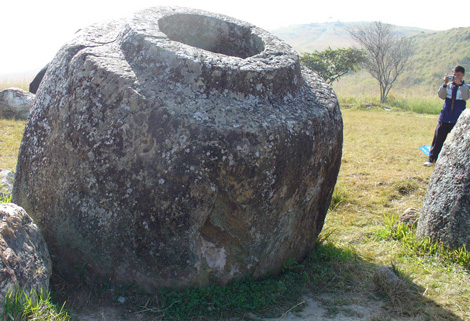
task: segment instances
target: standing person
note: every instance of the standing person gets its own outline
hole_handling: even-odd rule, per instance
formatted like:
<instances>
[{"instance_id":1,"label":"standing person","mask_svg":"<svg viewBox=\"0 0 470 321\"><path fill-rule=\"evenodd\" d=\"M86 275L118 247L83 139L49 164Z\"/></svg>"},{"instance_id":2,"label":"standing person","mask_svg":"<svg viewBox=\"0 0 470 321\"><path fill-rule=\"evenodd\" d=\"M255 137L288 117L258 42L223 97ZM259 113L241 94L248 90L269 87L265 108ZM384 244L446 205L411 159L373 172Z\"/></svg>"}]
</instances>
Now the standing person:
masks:
<instances>
[{"instance_id":1,"label":"standing person","mask_svg":"<svg viewBox=\"0 0 470 321\"><path fill-rule=\"evenodd\" d=\"M468 100L470 96L470 87L464 82L463 78L465 74L465 68L459 65L453 69L453 76L446 76L444 79L444 84L439 88L438 95L441 99L445 100L436 127L428 161L423 165L427 166L431 166L436 162L445 140L448 134L452 129L457 121L460 115L466 107L466 100ZM450 80L453 80L450 85L449 82Z\"/></svg>"}]
</instances>

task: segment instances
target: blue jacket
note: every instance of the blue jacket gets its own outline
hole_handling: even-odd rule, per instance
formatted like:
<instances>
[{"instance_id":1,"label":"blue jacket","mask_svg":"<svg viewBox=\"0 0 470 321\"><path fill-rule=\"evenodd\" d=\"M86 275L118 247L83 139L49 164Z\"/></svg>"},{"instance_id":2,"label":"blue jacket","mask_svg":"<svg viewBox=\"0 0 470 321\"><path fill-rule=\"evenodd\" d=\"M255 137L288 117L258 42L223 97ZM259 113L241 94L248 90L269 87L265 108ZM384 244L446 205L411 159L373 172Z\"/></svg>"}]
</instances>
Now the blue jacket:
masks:
<instances>
[{"instance_id":1,"label":"blue jacket","mask_svg":"<svg viewBox=\"0 0 470 321\"><path fill-rule=\"evenodd\" d=\"M456 123L460 115L466 107L466 100L468 100L470 96L470 90L468 85L464 81L462 85L457 85L453 82L445 87L443 86L439 87L438 95L440 98L445 100L438 120L439 122L450 123ZM453 93L455 98L454 102L452 104L453 98L452 100Z\"/></svg>"}]
</instances>

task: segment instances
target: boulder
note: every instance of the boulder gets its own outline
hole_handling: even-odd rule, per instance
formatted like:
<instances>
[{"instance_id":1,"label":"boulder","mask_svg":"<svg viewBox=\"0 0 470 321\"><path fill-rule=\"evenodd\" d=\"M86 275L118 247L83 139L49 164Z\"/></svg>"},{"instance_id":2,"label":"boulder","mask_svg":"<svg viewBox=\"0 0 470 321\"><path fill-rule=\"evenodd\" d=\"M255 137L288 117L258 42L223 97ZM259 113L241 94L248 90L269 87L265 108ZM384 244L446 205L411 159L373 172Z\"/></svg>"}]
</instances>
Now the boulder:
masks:
<instances>
[{"instance_id":1,"label":"boulder","mask_svg":"<svg viewBox=\"0 0 470 321\"><path fill-rule=\"evenodd\" d=\"M7 194L11 194L13 186L14 179L14 175L11 171L3 169L0 169L0 194L2 193Z\"/></svg>"},{"instance_id":2,"label":"boulder","mask_svg":"<svg viewBox=\"0 0 470 321\"><path fill-rule=\"evenodd\" d=\"M5 298L8 293L20 289L24 289L28 294L33 289L39 292L41 289L47 294L49 290L49 280L52 272L51 265L51 261L45 241L38 227L24 209L14 204L8 203L0 203L0 312L2 311Z\"/></svg>"},{"instance_id":3,"label":"boulder","mask_svg":"<svg viewBox=\"0 0 470 321\"><path fill-rule=\"evenodd\" d=\"M447 140L435 166L435 168L429 182L421 215L418 224L417 235L421 237L430 237L450 247L459 247L465 245L468 250L470 247L470 110L465 110L461 115L450 136Z\"/></svg>"},{"instance_id":4,"label":"boulder","mask_svg":"<svg viewBox=\"0 0 470 321\"><path fill-rule=\"evenodd\" d=\"M340 165L342 148L342 119L337 99L331 88L316 75L300 66L298 54L289 46L267 32L250 24L224 16L197 10L164 7L144 10L125 20L118 20L81 30L76 37L62 48L50 64L26 127L19 155L12 198L33 216L42 229L52 254L61 260L59 270L86 263L90 278L124 284L137 284L149 290L164 286L203 285L212 280L221 283L247 275L258 276L278 272L289 258L301 259L313 249L329 206Z\"/></svg>"},{"instance_id":5,"label":"boulder","mask_svg":"<svg viewBox=\"0 0 470 321\"><path fill-rule=\"evenodd\" d=\"M9 118L26 119L28 116L31 108L32 108L35 97L35 95L27 91L17 88L11 88L0 91L0 116Z\"/></svg>"}]
</instances>

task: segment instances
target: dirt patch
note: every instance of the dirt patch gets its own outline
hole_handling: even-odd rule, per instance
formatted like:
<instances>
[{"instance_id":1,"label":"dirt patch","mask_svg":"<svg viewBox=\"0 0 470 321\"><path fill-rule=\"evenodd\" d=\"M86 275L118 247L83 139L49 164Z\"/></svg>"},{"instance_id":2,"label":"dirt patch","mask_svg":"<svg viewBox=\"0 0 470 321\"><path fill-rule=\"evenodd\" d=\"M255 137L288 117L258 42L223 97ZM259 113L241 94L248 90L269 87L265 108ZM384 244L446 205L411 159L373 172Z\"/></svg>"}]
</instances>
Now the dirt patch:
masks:
<instances>
[{"instance_id":1,"label":"dirt patch","mask_svg":"<svg viewBox=\"0 0 470 321\"><path fill-rule=\"evenodd\" d=\"M370 321L379 320L390 320L415 321L424 320L424 318L416 317L390 318L386 310L383 309L383 302L377 299L360 297L353 297L341 295L323 294L318 295L310 295L304 296L297 306L295 306L278 318L262 318L250 313L242 320L265 321L273 321L277 320L288 321L297 321L301 320L316 321L345 321L366 320ZM87 321L139 321L162 320L161 316L149 315L127 311L124 306L107 306L88 311L84 310L73 313L74 320ZM231 318L222 320L238 321L243 319L235 318Z\"/></svg>"},{"instance_id":2,"label":"dirt patch","mask_svg":"<svg viewBox=\"0 0 470 321\"><path fill-rule=\"evenodd\" d=\"M144 319L142 315L135 314L126 312L123 308L119 307L103 307L93 311L81 311L74 316L76 320L85 321L120 321L141 320L151 320L149 319Z\"/></svg>"}]
</instances>

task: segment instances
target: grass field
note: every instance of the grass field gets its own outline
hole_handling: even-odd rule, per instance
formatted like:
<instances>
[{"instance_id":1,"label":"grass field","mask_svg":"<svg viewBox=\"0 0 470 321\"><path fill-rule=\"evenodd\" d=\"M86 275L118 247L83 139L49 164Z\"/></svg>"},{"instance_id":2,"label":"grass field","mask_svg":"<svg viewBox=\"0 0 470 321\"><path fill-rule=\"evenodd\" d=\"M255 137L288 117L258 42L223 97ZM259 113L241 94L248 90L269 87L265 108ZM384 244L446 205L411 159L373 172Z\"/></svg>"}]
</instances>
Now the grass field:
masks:
<instances>
[{"instance_id":1,"label":"grass field","mask_svg":"<svg viewBox=\"0 0 470 321\"><path fill-rule=\"evenodd\" d=\"M0 91L4 90L5 89L14 87L23 89L24 90L28 90L29 86L29 84L34 77L30 76L20 76L13 79L4 79L0 78Z\"/></svg>"},{"instance_id":2,"label":"grass field","mask_svg":"<svg viewBox=\"0 0 470 321\"><path fill-rule=\"evenodd\" d=\"M433 114L438 115L442 109L443 101L433 96L408 96L403 94L395 97L392 92L388 97L386 104L380 104L380 98L369 95L358 95L354 96L348 95L339 95L339 100L343 109L360 109L367 110L375 107L379 107L386 110L403 111L407 111L422 114Z\"/></svg>"},{"instance_id":3,"label":"grass field","mask_svg":"<svg viewBox=\"0 0 470 321\"><path fill-rule=\"evenodd\" d=\"M387 221L396 217L409 207L421 209L428 180L433 170L421 165L427 158L417 147L423 144L430 144L437 117L430 115L419 115L414 113L346 110L343 114L345 126L345 136L343 160L337 186L337 193L341 202L327 217L324 231L334 230L330 239L338 248L353 248L362 259L375 264L393 264L406 276L426 293L425 297L436 303L442 310L436 310L436 306L423 304L419 310L436 320L451 318L449 311L465 320L470 319L470 278L468 272L469 266L463 267L459 264L444 262L435 256L416 256L398 241L379 237Z\"/></svg>"},{"instance_id":4,"label":"grass field","mask_svg":"<svg viewBox=\"0 0 470 321\"><path fill-rule=\"evenodd\" d=\"M319 245L312 255L303 262L288 262L283 275L258 281L244 280L231 284L225 288L214 286L207 290L163 291L158 298L159 306L151 306L150 300L129 289L89 291L112 299L122 295L128 298L125 310L140 311L144 305L149 313L155 312L155 318L202 320L209 316L221 319L242 315L248 312L269 316L279 317L291 307L302 301L302 294L328 294L329 300L322 300L331 318L340 313L348 313L347 307L352 303L361 305L374 300L384 303L372 320L470 320L470 259L466 256L450 257L445 250L432 252L421 251L413 237L413 228L404 227L401 237L390 228L397 216L410 206L420 210L428 181L433 169L422 166L427 157L417 148L421 145L430 144L437 119L436 115L408 112L395 105L388 112L371 103L348 110L346 101L342 100L344 124L344 143L342 165L331 208L326 220ZM0 168L14 169L24 121L0 120ZM406 281L406 287L391 292L378 288L373 281L374 272L379 265L393 265L399 276ZM66 287L52 279L53 297L67 297ZM173 303L184 301L185 305Z\"/></svg>"},{"instance_id":5,"label":"grass field","mask_svg":"<svg viewBox=\"0 0 470 321\"><path fill-rule=\"evenodd\" d=\"M0 118L0 168L5 169L12 171L15 171L16 167L17 157L24 129L25 123L24 121L20 121L10 120Z\"/></svg>"}]
</instances>

